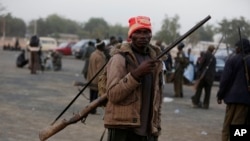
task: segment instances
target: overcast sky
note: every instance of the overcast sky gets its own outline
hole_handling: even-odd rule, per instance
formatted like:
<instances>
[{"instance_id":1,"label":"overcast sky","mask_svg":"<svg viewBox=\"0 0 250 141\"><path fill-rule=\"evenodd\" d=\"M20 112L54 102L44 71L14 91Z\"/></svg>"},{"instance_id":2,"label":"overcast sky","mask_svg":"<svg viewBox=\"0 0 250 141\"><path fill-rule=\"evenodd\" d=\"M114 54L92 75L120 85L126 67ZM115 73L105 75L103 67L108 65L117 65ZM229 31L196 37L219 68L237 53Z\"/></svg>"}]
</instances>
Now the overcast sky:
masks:
<instances>
[{"instance_id":1,"label":"overcast sky","mask_svg":"<svg viewBox=\"0 0 250 141\"><path fill-rule=\"evenodd\" d=\"M238 18L241 16L245 17L246 20L250 22L250 0L0 0L1 4L6 7L6 11L12 13L12 16L19 18L21 18L27 22L31 20L41 18L45 18L51 14L57 14L65 18L80 22L87 22L90 17L102 18L110 24L113 25L118 23L124 26L128 26L128 19L133 16L143 15L151 17L153 32L160 30L162 22L166 14L169 17L173 17L178 14L180 18L179 22L181 25L181 34L186 32L198 22L203 19L209 15L212 17L207 23L213 24L215 25L224 18L229 20L233 18Z\"/></svg>"}]
</instances>

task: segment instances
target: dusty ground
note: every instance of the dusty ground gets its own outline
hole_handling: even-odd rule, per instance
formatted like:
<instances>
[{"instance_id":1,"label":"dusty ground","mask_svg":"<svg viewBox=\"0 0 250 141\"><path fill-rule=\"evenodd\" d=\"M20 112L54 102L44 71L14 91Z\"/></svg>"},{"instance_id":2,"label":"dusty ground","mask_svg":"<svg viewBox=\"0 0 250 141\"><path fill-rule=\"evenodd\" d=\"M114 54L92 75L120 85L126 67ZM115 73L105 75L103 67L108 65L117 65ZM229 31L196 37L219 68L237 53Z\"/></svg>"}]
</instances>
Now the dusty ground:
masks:
<instances>
[{"instance_id":1,"label":"dusty ground","mask_svg":"<svg viewBox=\"0 0 250 141\"><path fill-rule=\"evenodd\" d=\"M48 127L59 114L78 93L78 89L71 84L75 80L83 80L82 76L79 74L84 63L83 61L74 59L73 57L63 57L63 70L59 72L47 71L43 73L40 72L36 75L31 75L27 67L21 69L15 68L15 58L19 52L4 51L0 49L0 114L1 112L0 121L0 141L39 141L38 133L44 128ZM184 86L184 98L177 98L170 102L164 102L162 106L162 135L160 136L159 141L220 141L221 130L225 111L225 105L217 105L215 96L218 89L218 85L215 85L212 90L211 103L210 109L206 110L202 109L192 109L190 98L193 94L192 88L189 86ZM101 115L89 115L86 121L86 124L78 123L70 125L60 132L48 139L50 141L98 141L104 129L102 118L103 111L100 107L98 111ZM80 96L58 122L60 122L63 118L68 119L75 113L79 111L89 103L83 96ZM172 98L173 94L172 84L166 84L164 95ZM88 89L83 92L88 96Z\"/></svg>"}]
</instances>

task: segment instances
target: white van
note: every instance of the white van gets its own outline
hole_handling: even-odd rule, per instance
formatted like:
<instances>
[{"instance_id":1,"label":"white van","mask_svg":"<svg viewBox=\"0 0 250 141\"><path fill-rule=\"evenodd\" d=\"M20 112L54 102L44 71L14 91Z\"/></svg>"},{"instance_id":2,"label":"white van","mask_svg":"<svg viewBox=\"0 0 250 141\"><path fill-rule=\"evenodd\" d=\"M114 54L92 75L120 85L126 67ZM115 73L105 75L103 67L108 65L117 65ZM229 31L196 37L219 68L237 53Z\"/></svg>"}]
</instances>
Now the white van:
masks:
<instances>
[{"instance_id":1,"label":"white van","mask_svg":"<svg viewBox=\"0 0 250 141\"><path fill-rule=\"evenodd\" d=\"M51 51L56 49L57 47L57 43L56 39L49 37L39 37L40 41L40 44L42 51Z\"/></svg>"}]
</instances>

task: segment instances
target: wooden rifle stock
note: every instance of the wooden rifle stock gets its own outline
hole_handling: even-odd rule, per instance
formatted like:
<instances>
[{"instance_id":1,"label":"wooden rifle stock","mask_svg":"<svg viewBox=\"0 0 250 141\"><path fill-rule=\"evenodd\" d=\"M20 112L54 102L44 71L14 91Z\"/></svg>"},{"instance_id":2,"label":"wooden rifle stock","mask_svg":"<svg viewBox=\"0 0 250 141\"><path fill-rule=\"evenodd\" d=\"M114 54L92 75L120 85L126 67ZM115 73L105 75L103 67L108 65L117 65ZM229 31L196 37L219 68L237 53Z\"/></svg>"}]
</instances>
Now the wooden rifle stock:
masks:
<instances>
[{"instance_id":1,"label":"wooden rifle stock","mask_svg":"<svg viewBox=\"0 0 250 141\"><path fill-rule=\"evenodd\" d=\"M40 141L44 141L48 139L49 138L62 130L66 127L71 124L77 123L78 121L86 119L91 110L92 110L103 104L107 99L107 95L102 95L104 96L99 97L95 100L88 104L80 113L76 114L75 114L68 120L64 119L60 122L49 126L50 127L45 128L39 132L39 135Z\"/></svg>"},{"instance_id":2,"label":"wooden rifle stock","mask_svg":"<svg viewBox=\"0 0 250 141\"><path fill-rule=\"evenodd\" d=\"M202 73L200 77L196 80L193 86L193 90L196 91L199 84L201 80L202 79L203 79L208 69L208 66L206 66L206 68Z\"/></svg>"}]
</instances>

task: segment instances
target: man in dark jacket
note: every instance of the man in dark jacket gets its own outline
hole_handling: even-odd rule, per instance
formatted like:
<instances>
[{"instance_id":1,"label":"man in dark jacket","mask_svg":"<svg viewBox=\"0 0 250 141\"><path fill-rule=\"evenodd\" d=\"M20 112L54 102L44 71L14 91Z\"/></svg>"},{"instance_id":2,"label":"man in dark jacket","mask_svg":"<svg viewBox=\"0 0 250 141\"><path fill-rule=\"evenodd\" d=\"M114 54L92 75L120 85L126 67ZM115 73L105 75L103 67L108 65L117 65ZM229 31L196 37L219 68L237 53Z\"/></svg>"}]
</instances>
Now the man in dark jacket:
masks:
<instances>
[{"instance_id":1,"label":"man in dark jacket","mask_svg":"<svg viewBox=\"0 0 250 141\"><path fill-rule=\"evenodd\" d=\"M249 40L245 39L241 39L243 40L236 43L237 50L241 51L235 54L230 57L229 57L225 65L224 71L221 78L220 83L219 90L217 94L217 100L218 104L222 104L222 99L226 105L227 105L226 110L222 133L222 141L228 141L229 139L229 126L233 124L235 125L240 124L249 124L249 120L250 116L249 117L250 103L250 92L248 89L249 86L246 78L245 71L245 66L244 61L246 62L246 66L250 69L250 57L248 56L250 52L250 47ZM248 74L249 76L249 72L248 70Z\"/></svg>"},{"instance_id":2,"label":"man in dark jacket","mask_svg":"<svg viewBox=\"0 0 250 141\"><path fill-rule=\"evenodd\" d=\"M200 80L198 85L194 96L192 96L192 101L193 107L203 107L204 109L208 109L209 107L211 91L216 71L215 72L216 66L216 60L213 54L215 48L213 45L209 45L207 50L204 54L201 59L200 66L200 68L198 68L198 77ZM204 88L205 92L205 94L203 102L200 102L200 100L203 88ZM205 75L202 74L205 73Z\"/></svg>"}]
</instances>

